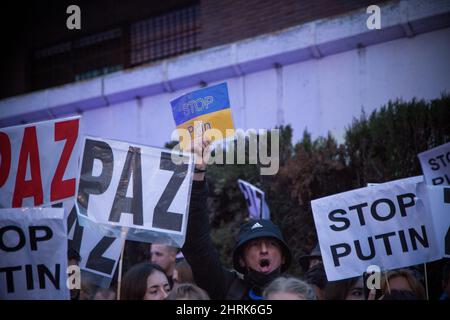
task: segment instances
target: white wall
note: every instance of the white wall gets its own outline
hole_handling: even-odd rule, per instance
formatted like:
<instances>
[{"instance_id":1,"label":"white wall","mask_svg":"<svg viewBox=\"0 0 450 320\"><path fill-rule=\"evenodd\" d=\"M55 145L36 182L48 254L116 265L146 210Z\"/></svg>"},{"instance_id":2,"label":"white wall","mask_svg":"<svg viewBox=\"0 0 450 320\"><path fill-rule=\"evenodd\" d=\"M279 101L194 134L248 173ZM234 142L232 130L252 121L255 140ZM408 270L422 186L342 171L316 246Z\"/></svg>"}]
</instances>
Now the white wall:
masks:
<instances>
[{"instance_id":1,"label":"white wall","mask_svg":"<svg viewBox=\"0 0 450 320\"><path fill-rule=\"evenodd\" d=\"M353 117L359 117L363 108L367 114L384 104L390 99L401 98L408 101L414 97L428 99L439 97L442 91L447 91L450 95L450 28L420 35L413 38L406 38L326 57L319 60L310 60L305 62L284 67L284 96L285 122L293 124L295 137L299 137L306 126L314 135L325 135L329 130L339 138L343 135L345 127L351 123Z\"/></svg>"},{"instance_id":2,"label":"white wall","mask_svg":"<svg viewBox=\"0 0 450 320\"><path fill-rule=\"evenodd\" d=\"M412 38L404 38L367 47L280 67L223 80L228 83L232 110L235 126L243 129L254 128L271 128L279 124L291 124L294 129L294 141L299 140L305 127L316 137L330 131L341 141L346 126L350 125L353 117L359 117L363 108L367 114L391 100L398 98L409 100L414 97L427 99L438 98L443 91L450 93L450 28L417 35ZM171 93L160 94L132 100L84 112L82 120L85 133L100 136L156 146L163 146L169 139L174 126L169 100L196 88L192 87Z\"/></svg>"}]
</instances>

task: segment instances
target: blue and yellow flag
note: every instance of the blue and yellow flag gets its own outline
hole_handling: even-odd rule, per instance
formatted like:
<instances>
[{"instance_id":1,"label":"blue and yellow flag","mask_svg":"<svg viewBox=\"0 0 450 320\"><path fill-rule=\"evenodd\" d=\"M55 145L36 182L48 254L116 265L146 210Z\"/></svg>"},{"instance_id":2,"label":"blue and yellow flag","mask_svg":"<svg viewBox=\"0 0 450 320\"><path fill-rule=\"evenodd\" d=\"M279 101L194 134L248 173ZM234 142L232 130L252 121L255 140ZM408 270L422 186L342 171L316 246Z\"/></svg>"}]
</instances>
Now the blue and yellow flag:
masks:
<instances>
[{"instance_id":1,"label":"blue and yellow flag","mask_svg":"<svg viewBox=\"0 0 450 320\"><path fill-rule=\"evenodd\" d=\"M194 122L202 122L203 126L203 131L210 129L216 129L220 131L224 139L234 135L234 127L232 119L228 91L226 82L217 85L197 90L186 94L171 101L173 116L178 129L187 129L191 135L192 140L194 137Z\"/></svg>"}]
</instances>

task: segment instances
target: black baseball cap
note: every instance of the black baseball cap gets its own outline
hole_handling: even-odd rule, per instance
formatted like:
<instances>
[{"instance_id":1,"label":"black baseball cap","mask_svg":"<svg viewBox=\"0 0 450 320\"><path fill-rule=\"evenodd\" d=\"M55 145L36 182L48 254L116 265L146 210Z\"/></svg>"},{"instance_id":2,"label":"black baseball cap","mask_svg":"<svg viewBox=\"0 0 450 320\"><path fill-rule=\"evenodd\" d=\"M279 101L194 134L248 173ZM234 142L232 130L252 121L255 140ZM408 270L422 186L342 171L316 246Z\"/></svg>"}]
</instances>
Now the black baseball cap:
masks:
<instances>
[{"instance_id":1,"label":"black baseball cap","mask_svg":"<svg viewBox=\"0 0 450 320\"><path fill-rule=\"evenodd\" d=\"M234 269L243 274L247 271L240 265L239 261L244 245L249 241L258 238L266 237L275 238L279 243L281 247L283 255L285 259L285 263L281 267L281 271L283 272L289 267L291 260L291 253L286 243L283 238L281 231L278 226L277 226L269 220L264 219L256 220L252 220L242 225L239 231L237 238L237 242L233 251L233 265Z\"/></svg>"}]
</instances>

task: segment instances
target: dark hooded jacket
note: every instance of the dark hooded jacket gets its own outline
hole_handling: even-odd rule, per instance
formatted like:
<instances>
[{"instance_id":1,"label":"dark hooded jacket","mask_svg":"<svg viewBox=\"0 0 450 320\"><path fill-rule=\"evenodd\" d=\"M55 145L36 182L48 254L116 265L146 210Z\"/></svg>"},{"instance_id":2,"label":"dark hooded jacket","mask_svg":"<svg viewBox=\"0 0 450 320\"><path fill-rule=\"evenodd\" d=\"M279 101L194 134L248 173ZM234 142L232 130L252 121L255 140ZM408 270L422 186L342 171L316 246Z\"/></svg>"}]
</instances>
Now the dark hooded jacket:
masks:
<instances>
[{"instance_id":1,"label":"dark hooded jacket","mask_svg":"<svg viewBox=\"0 0 450 320\"><path fill-rule=\"evenodd\" d=\"M185 243L182 249L183 254L192 268L195 282L202 288L206 290L212 299L217 300L234 300L257 299L261 293L262 287L255 285L254 277L249 276L247 273L242 276L235 271L229 270L223 267L220 261L219 255L211 240L208 214L206 205L207 195L206 183L203 181L194 181L191 194L189 217ZM270 222L261 222L264 228L248 230L248 226L241 229L234 252L233 257L235 269L239 270L236 259L239 255L243 245L249 240L259 237L266 236L271 236L279 240L285 258L285 262L283 266L275 272L268 276L263 280L268 280L277 276L287 268L290 262L291 256L288 248L281 236L281 233L277 227ZM273 226L276 229L274 233L270 228ZM266 226L270 226L267 230Z\"/></svg>"}]
</instances>

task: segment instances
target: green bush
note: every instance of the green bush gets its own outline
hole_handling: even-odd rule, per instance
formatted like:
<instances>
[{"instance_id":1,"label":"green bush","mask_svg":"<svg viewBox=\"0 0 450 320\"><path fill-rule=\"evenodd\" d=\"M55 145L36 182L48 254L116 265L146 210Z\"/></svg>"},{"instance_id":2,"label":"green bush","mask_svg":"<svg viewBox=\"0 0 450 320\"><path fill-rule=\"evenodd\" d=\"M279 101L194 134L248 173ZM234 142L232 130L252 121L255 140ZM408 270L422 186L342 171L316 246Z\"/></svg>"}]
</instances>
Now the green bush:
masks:
<instances>
[{"instance_id":1,"label":"green bush","mask_svg":"<svg viewBox=\"0 0 450 320\"><path fill-rule=\"evenodd\" d=\"M392 102L371 114L367 119L364 114L359 120L354 120L352 126L347 129L345 140L346 149L350 162L350 166L357 176L357 186L363 186L368 182L382 182L421 174L420 164L416 154L442 144L450 140L450 96L443 95L441 99L437 99L430 102L412 100L411 102L404 102L400 101Z\"/></svg>"}]
</instances>

